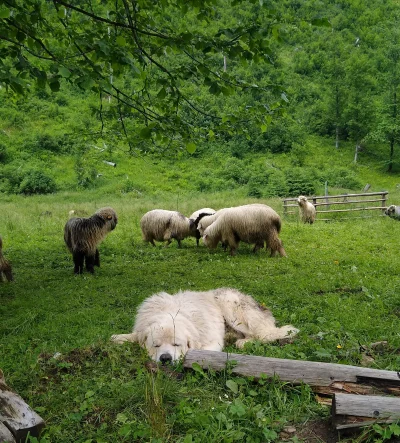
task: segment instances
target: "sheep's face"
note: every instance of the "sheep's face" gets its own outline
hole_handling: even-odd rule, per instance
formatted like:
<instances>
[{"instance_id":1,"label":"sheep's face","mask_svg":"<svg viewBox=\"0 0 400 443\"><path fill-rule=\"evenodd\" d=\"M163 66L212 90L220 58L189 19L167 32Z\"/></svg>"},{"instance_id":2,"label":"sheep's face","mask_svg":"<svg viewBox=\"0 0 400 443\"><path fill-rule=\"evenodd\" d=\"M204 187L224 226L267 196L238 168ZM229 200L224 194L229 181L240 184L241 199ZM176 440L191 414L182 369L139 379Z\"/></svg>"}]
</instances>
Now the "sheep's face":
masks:
<instances>
[{"instance_id":1,"label":"sheep's face","mask_svg":"<svg viewBox=\"0 0 400 443\"><path fill-rule=\"evenodd\" d=\"M308 201L306 197L304 196L299 196L297 200L297 203L301 206L305 205Z\"/></svg>"},{"instance_id":2,"label":"sheep's face","mask_svg":"<svg viewBox=\"0 0 400 443\"><path fill-rule=\"evenodd\" d=\"M208 248L216 248L217 245L219 241L218 237L217 239L215 239L211 238L209 234L206 233L202 236L203 242Z\"/></svg>"},{"instance_id":3,"label":"sheep's face","mask_svg":"<svg viewBox=\"0 0 400 443\"><path fill-rule=\"evenodd\" d=\"M96 214L100 215L106 222L108 224L109 228L110 231L114 230L118 222L118 219L116 213L112 208L108 207L106 208L102 208L97 211L96 210Z\"/></svg>"},{"instance_id":4,"label":"sheep's face","mask_svg":"<svg viewBox=\"0 0 400 443\"><path fill-rule=\"evenodd\" d=\"M395 215L395 211L396 209L395 205L393 205L389 206L384 212L386 216L387 214L389 217L393 217Z\"/></svg>"}]
</instances>

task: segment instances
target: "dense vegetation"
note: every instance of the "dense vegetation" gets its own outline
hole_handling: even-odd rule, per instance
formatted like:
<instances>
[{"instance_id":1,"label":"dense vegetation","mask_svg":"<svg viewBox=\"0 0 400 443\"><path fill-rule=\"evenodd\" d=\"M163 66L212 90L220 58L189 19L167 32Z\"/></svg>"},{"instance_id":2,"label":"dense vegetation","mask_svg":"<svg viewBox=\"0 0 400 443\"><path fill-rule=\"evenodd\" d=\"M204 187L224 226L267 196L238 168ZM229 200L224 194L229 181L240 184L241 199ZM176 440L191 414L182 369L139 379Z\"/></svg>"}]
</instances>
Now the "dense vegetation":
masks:
<instances>
[{"instance_id":1,"label":"dense vegetation","mask_svg":"<svg viewBox=\"0 0 400 443\"><path fill-rule=\"evenodd\" d=\"M108 39L108 24L81 13L61 0L0 0L0 233L4 242L4 253L14 266L15 282L0 285L0 365L8 382L47 420L44 442L180 441L184 442L279 441L283 426L294 423L297 430L291 441L310 441L315 430L310 423L325 421L329 411L318 404L308 386L291 387L276 381L256 381L233 376L228 369L222 373L154 371L137 345L113 346L108 341L111 334L129 332L137 305L153 292L233 286L271 307L280 323L292 323L302 331L294 343L287 345L252 343L242 351L250 354L361 365L367 352L373 368L399 369L398 222L379 216L302 226L296 218L283 219L282 237L289 259L268 259L264 250L254 256L246 245L241 245L237 257L195 246L195 239L185 240L183 249L154 247L142 244L138 220L146 211L158 207L182 211L186 215L202 207L222 207L258 201L266 202L282 214L281 197L316 194L361 191L368 182L372 191L389 190L389 203L399 204L399 121L397 101L400 77L399 9L396 0L214 1L78 1L70 5L113 22ZM71 258L63 243L62 230L71 208L92 212L105 205L115 207L120 223L101 246L102 266L95 275L73 276ZM143 36L139 47L120 24L136 11L141 30L168 33L168 43ZM368 429L360 441L385 439L382 429ZM368 345L381 340L389 341L386 348L376 353ZM74 43L84 44L93 64L87 62ZM143 50L170 73L157 69ZM52 52L53 60L44 59L43 45ZM400 430L395 427L385 433L389 437Z\"/></svg>"}]
</instances>

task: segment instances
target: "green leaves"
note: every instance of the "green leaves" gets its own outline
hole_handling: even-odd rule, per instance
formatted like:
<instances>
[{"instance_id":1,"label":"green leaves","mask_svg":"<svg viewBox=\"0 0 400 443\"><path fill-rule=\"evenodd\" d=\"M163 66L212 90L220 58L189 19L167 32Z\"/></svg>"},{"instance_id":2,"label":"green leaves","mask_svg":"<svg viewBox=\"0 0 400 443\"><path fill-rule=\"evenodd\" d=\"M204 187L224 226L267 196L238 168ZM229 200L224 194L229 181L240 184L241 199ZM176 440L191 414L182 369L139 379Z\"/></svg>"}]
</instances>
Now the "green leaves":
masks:
<instances>
[{"instance_id":1,"label":"green leaves","mask_svg":"<svg viewBox=\"0 0 400 443\"><path fill-rule=\"evenodd\" d=\"M0 6L0 19L10 18L11 13L10 9L6 8L2 6L1 8Z\"/></svg>"}]
</instances>

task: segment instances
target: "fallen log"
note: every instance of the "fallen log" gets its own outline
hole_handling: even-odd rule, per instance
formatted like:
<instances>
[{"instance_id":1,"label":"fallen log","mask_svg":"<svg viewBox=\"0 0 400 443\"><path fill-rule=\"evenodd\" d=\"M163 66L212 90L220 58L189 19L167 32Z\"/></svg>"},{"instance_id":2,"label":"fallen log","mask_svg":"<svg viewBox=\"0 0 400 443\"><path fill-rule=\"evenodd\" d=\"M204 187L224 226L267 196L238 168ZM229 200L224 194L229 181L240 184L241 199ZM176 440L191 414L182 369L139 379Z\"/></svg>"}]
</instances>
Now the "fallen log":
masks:
<instances>
[{"instance_id":1,"label":"fallen log","mask_svg":"<svg viewBox=\"0 0 400 443\"><path fill-rule=\"evenodd\" d=\"M203 369L225 370L228 365L232 373L256 378L277 376L280 380L296 384L308 384L316 392L327 395L338 393L370 394L381 393L400 395L400 372L337 364L263 357L210 351L188 350L183 363L185 368L192 368L193 363L198 363Z\"/></svg>"},{"instance_id":2,"label":"fallen log","mask_svg":"<svg viewBox=\"0 0 400 443\"><path fill-rule=\"evenodd\" d=\"M45 424L42 418L33 410L25 402L20 396L12 391L5 383L1 370L0 371L0 442L21 443L26 441L28 435L39 437L41 431Z\"/></svg>"},{"instance_id":3,"label":"fallen log","mask_svg":"<svg viewBox=\"0 0 400 443\"><path fill-rule=\"evenodd\" d=\"M391 423L400 420L400 398L396 398L376 396L364 396L348 394L335 394L332 403L332 420L335 427L338 431L352 430L375 423Z\"/></svg>"}]
</instances>

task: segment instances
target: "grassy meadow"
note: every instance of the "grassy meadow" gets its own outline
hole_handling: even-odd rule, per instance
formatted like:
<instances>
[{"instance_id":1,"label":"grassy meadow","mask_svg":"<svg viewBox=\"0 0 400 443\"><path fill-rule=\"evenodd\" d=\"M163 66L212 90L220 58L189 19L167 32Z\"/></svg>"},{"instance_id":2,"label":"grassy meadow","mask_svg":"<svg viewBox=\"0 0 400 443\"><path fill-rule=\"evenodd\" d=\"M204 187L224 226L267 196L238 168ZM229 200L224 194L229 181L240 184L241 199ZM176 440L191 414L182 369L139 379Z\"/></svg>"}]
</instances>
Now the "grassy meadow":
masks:
<instances>
[{"instance_id":1,"label":"grassy meadow","mask_svg":"<svg viewBox=\"0 0 400 443\"><path fill-rule=\"evenodd\" d=\"M180 250L174 241L167 249L160 244L155 248L142 242L139 221L144 212L154 208L177 209L187 215L197 209L207 206L217 208L254 202L239 189L232 192L205 193L163 192L141 195L136 192L109 193L96 190L27 197L9 195L2 198L1 227L5 255L13 264L15 282L0 284L0 364L8 383L45 419L47 426L41 442L126 442L130 441L223 442L239 441L254 442L280 441L283 426L294 425L297 430L291 441L313 441L307 431L315 421L326 423L330 410L318 404L308 386L291 387L278 381L254 380L233 376L228 369L220 375L201 371L183 372L180 367L154 372L142 350L134 344L114 345L109 342L111 334L130 332L136 308L146 297L161 290L173 293L181 289L205 290L225 286L237 288L270 307L280 324L290 323L301 330L297 339L288 345L251 343L242 352L256 355L360 365L364 358L359 348L384 339L389 343L382 353L372 353L374 368L400 370L400 318L398 238L399 223L384 216L302 225L296 217L283 219L282 238L288 258L270 258L264 249L254 256L249 245L241 244L236 256L232 257L220 249L209 251L201 244L197 249L194 237L184 240ZM72 259L63 242L63 228L70 209L84 209L90 214L106 204L115 208L119 218L117 227L100 246L101 266L94 275L73 276ZM397 196L396 177L383 178L391 199ZM275 209L282 215L282 201L278 199L260 199ZM150 178L162 188L165 175Z\"/></svg>"}]
</instances>

